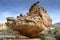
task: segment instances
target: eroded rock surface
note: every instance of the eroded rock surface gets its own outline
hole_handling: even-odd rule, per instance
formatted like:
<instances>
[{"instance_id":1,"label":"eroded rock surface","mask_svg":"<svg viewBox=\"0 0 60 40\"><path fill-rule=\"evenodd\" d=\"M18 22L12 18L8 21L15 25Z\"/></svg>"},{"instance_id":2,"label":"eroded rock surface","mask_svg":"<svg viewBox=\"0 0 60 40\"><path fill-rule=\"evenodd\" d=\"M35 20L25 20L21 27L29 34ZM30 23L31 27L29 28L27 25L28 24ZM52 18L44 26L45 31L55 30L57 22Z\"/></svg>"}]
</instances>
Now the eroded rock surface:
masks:
<instances>
[{"instance_id":1,"label":"eroded rock surface","mask_svg":"<svg viewBox=\"0 0 60 40\"><path fill-rule=\"evenodd\" d=\"M17 31L21 34L29 37L37 37L40 33L45 34L47 33L52 21L47 12L44 8L38 5L39 2L37 2L33 4L29 10L29 11L26 16L25 16L21 14L19 14L21 15L16 17L18 18L9 17L8 16L7 21L6 25L15 31Z\"/></svg>"}]
</instances>

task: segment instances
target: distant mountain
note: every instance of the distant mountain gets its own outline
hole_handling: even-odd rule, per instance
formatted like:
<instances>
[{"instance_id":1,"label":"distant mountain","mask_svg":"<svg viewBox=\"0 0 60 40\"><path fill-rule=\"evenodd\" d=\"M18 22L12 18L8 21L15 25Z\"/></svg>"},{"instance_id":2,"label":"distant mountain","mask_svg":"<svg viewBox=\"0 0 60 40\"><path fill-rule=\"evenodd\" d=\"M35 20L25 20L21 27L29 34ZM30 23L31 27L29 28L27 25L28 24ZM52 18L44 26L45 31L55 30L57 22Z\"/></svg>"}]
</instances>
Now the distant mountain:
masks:
<instances>
[{"instance_id":1,"label":"distant mountain","mask_svg":"<svg viewBox=\"0 0 60 40\"><path fill-rule=\"evenodd\" d=\"M60 22L56 23L54 24L60 24Z\"/></svg>"},{"instance_id":2,"label":"distant mountain","mask_svg":"<svg viewBox=\"0 0 60 40\"><path fill-rule=\"evenodd\" d=\"M60 22L53 24L54 26L59 27L60 27Z\"/></svg>"}]
</instances>

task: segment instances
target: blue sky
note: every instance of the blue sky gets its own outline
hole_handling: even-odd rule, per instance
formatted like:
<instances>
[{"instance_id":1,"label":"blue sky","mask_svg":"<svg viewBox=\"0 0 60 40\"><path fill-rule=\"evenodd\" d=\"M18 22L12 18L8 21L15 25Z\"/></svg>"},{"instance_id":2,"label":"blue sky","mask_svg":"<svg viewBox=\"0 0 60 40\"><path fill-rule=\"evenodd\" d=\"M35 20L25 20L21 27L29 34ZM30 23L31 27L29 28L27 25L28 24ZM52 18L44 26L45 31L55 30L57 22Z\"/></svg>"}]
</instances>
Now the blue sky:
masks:
<instances>
[{"instance_id":1,"label":"blue sky","mask_svg":"<svg viewBox=\"0 0 60 40\"><path fill-rule=\"evenodd\" d=\"M0 23L5 23L6 21L6 17L13 16L11 17L15 17L21 13L24 15L27 13L31 5L37 1L40 1L39 5L43 6L47 11L49 15L52 19L52 23L54 24L55 23L60 22L60 0L0 0Z\"/></svg>"}]
</instances>

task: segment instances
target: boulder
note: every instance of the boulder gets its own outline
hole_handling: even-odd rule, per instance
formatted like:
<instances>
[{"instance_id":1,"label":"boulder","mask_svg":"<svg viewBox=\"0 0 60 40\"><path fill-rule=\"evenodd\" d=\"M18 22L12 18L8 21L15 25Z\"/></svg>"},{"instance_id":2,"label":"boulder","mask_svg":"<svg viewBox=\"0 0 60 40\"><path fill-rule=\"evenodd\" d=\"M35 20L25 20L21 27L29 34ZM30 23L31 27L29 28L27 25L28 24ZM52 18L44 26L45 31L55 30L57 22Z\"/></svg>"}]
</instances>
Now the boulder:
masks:
<instances>
[{"instance_id":1,"label":"boulder","mask_svg":"<svg viewBox=\"0 0 60 40\"><path fill-rule=\"evenodd\" d=\"M24 16L19 16L15 18L11 17L7 17L7 20L6 25L15 31L17 31L21 34L28 37L34 37L32 38L39 36L39 34L47 34L52 21L47 12L44 8L38 5L39 1L37 2L35 2L31 7L29 10L28 14L26 16L22 15Z\"/></svg>"}]
</instances>

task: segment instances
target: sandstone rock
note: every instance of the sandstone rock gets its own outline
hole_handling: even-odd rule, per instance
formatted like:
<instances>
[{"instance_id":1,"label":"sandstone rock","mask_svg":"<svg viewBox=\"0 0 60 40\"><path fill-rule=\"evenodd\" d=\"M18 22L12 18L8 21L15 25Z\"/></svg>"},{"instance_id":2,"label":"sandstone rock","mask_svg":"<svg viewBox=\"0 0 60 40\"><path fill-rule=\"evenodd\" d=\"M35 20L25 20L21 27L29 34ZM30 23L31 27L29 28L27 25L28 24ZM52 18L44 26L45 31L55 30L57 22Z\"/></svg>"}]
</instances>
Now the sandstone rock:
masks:
<instances>
[{"instance_id":1,"label":"sandstone rock","mask_svg":"<svg viewBox=\"0 0 60 40\"><path fill-rule=\"evenodd\" d=\"M29 10L28 14L26 16L22 16L22 13L21 16L16 17L18 18L9 17L8 16L6 25L15 31L17 31L21 34L29 37L36 37L40 34L43 33L41 34L46 34L47 33L52 21L48 14L47 15L47 11L42 7L37 4L40 2L37 2L33 4Z\"/></svg>"}]
</instances>

